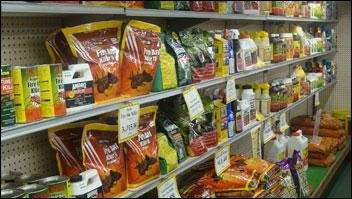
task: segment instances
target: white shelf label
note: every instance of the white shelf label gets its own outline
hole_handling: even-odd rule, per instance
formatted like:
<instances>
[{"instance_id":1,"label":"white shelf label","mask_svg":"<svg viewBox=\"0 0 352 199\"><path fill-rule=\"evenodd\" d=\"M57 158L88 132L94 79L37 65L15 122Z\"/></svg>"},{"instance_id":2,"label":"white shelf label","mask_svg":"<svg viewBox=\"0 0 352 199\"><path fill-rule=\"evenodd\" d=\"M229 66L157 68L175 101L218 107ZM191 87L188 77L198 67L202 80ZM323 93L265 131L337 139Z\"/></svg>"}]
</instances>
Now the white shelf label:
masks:
<instances>
[{"instance_id":1,"label":"white shelf label","mask_svg":"<svg viewBox=\"0 0 352 199\"><path fill-rule=\"evenodd\" d=\"M232 102L237 99L236 92L235 81L235 77L231 77L227 80L226 89L226 102L227 104L231 102Z\"/></svg>"},{"instance_id":2,"label":"white shelf label","mask_svg":"<svg viewBox=\"0 0 352 199\"><path fill-rule=\"evenodd\" d=\"M204 108L199 94L195 86L190 87L190 88L183 92L183 96L187 106L189 114L190 120L193 120L199 116L204 113Z\"/></svg>"},{"instance_id":3,"label":"white shelf label","mask_svg":"<svg viewBox=\"0 0 352 199\"><path fill-rule=\"evenodd\" d=\"M138 134L140 110L140 105L138 104L128 104L118 110L118 139L119 143L125 142L126 141L132 138Z\"/></svg>"},{"instance_id":4,"label":"white shelf label","mask_svg":"<svg viewBox=\"0 0 352 199\"><path fill-rule=\"evenodd\" d=\"M215 162L215 170L217 175L220 176L222 172L223 172L228 168L230 167L230 147L228 144L220 149L215 153L214 164Z\"/></svg>"},{"instance_id":5,"label":"white shelf label","mask_svg":"<svg viewBox=\"0 0 352 199\"><path fill-rule=\"evenodd\" d=\"M272 129L272 124L270 120L269 120L265 122L263 126L263 140L264 144L271 140L271 139L275 137L275 135Z\"/></svg>"},{"instance_id":6,"label":"white shelf label","mask_svg":"<svg viewBox=\"0 0 352 199\"><path fill-rule=\"evenodd\" d=\"M320 144L321 139L322 138L317 135L319 135L320 123L320 119L322 110L320 109L319 109L316 114L314 125L313 135L312 139L312 143L314 143L318 145Z\"/></svg>"},{"instance_id":7,"label":"white shelf label","mask_svg":"<svg viewBox=\"0 0 352 199\"><path fill-rule=\"evenodd\" d=\"M181 198L179 193L177 185L176 179L174 176L160 183L157 187L158 194L158 198Z\"/></svg>"},{"instance_id":8,"label":"white shelf label","mask_svg":"<svg viewBox=\"0 0 352 199\"><path fill-rule=\"evenodd\" d=\"M279 128L280 126L280 131L282 132L286 131L289 127L286 120L286 112L285 112L281 114L280 113L279 119L280 117Z\"/></svg>"},{"instance_id":9,"label":"white shelf label","mask_svg":"<svg viewBox=\"0 0 352 199\"><path fill-rule=\"evenodd\" d=\"M314 96L315 100L314 106L315 104L315 106L319 106L320 104L319 96L319 92L315 93L315 98Z\"/></svg>"}]
</instances>

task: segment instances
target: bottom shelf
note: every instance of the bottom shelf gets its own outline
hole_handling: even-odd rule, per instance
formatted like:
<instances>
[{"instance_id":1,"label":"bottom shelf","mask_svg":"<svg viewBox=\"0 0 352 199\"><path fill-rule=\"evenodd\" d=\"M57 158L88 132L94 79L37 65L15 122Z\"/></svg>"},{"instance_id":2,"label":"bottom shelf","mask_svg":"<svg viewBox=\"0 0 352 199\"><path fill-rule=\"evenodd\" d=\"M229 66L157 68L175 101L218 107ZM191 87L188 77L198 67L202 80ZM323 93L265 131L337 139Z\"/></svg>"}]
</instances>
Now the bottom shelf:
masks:
<instances>
[{"instance_id":1,"label":"bottom shelf","mask_svg":"<svg viewBox=\"0 0 352 199\"><path fill-rule=\"evenodd\" d=\"M322 197L323 194L333 178L336 174L337 171L351 150L351 137L348 137L347 143L344 149L337 152L336 155L336 161L329 167L327 167L309 166L307 173L308 182L313 189L313 192L311 196L313 198L318 198Z\"/></svg>"}]
</instances>

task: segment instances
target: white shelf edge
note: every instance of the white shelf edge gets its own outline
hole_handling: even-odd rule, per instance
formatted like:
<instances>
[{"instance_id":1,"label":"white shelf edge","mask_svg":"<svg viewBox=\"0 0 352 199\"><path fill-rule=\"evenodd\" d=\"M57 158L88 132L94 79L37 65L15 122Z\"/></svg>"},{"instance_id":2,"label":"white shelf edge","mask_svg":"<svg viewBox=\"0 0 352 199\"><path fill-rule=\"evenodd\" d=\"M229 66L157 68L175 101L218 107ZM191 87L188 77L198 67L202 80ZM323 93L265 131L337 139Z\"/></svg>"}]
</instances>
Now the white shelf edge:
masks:
<instances>
[{"instance_id":1,"label":"white shelf edge","mask_svg":"<svg viewBox=\"0 0 352 199\"><path fill-rule=\"evenodd\" d=\"M1 142L18 137L31 134L37 132L50 128L61 125L99 115L105 113L117 110L123 103L128 102L137 102L141 104L152 102L169 97L178 95L182 93L187 86L186 86L168 90L159 92L153 92L147 95L144 95L132 98L127 98L107 103L95 105L91 106L87 108L83 108L76 112L67 114L65 116L46 119L40 120L41 121L25 124L17 124L13 126L1 128ZM266 67L261 68L249 71L246 71L232 75L237 79L250 76L264 71L271 70L281 67L286 66L297 63L317 57L324 56L329 54L335 52L335 50L327 51L328 52L319 53L306 57L283 62L276 64L271 64ZM220 77L213 79L194 84L198 89L202 89L207 87L225 83L230 76L226 77Z\"/></svg>"},{"instance_id":2,"label":"white shelf edge","mask_svg":"<svg viewBox=\"0 0 352 199\"><path fill-rule=\"evenodd\" d=\"M138 17L139 16L148 17L171 18L200 18L209 19L232 20L250 20L267 21L265 20L274 21L286 21L330 23L337 22L337 20L333 20L315 19L295 17L275 16L271 15L269 16L238 14L222 14L215 12L199 12L191 11L169 10L147 9L142 9L124 8L114 7L96 6L77 4L69 4L47 3L34 3L10 1L1 2L1 16L15 16L32 15L65 14L115 14Z\"/></svg>"},{"instance_id":3,"label":"white shelf edge","mask_svg":"<svg viewBox=\"0 0 352 199\"><path fill-rule=\"evenodd\" d=\"M303 97L286 108L274 113L267 117L262 121L258 121L254 123L249 126L241 133L236 135L225 142L220 144L217 146L212 148L205 153L200 156L187 158L187 160L178 165L176 169L168 173L169 174L162 175L158 178L146 184L141 186L136 190L130 191L122 197L129 198L136 198L141 196L151 190L155 188L162 180L166 179L171 176L176 176L189 169L194 166L203 161L212 155L215 154L216 150L226 145L231 144L239 140L246 135L251 132L251 130L261 125L267 120L283 113L291 110L296 107L300 104L306 101L315 95L316 93L321 92L335 84L336 84L337 80L333 80L333 81L327 84L323 87L315 91L308 95Z\"/></svg>"}]
</instances>

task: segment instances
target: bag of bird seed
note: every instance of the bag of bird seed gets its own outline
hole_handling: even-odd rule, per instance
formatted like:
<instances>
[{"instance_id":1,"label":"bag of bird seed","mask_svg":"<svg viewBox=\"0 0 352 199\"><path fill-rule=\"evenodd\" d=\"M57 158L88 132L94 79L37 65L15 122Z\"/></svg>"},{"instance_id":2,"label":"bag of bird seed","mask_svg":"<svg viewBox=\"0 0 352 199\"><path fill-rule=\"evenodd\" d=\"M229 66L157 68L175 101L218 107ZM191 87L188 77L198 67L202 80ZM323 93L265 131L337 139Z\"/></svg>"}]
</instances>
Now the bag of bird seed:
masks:
<instances>
[{"instance_id":1,"label":"bag of bird seed","mask_svg":"<svg viewBox=\"0 0 352 199\"><path fill-rule=\"evenodd\" d=\"M119 49L122 21L105 21L90 23L62 29L64 35L72 52L73 56L77 58L79 63L88 63L93 77L94 98L96 102L104 101L115 98L120 94L120 90L121 76L120 72L121 70L119 56Z\"/></svg>"},{"instance_id":2,"label":"bag of bird seed","mask_svg":"<svg viewBox=\"0 0 352 199\"><path fill-rule=\"evenodd\" d=\"M126 153L128 180L128 187L133 189L138 187L143 184L159 176L160 172L159 163L158 150L157 139L157 135L155 123L156 114L157 110L157 106L149 106L141 109L140 114L138 135L131 139L126 142Z\"/></svg>"},{"instance_id":3,"label":"bag of bird seed","mask_svg":"<svg viewBox=\"0 0 352 199\"><path fill-rule=\"evenodd\" d=\"M122 63L122 67L121 86L122 94L128 97L147 94L151 91L156 69L159 64L160 46L160 27L156 25L148 23L135 20L131 20L125 28L122 41L122 51L121 55Z\"/></svg>"},{"instance_id":4,"label":"bag of bird seed","mask_svg":"<svg viewBox=\"0 0 352 199\"><path fill-rule=\"evenodd\" d=\"M118 131L117 133L118 125L110 125L98 123L92 123L84 126L81 144L82 149L83 163L86 170L91 169L96 169L98 172L103 185L103 189L104 197L109 198L120 196L124 194L127 190L127 184L126 167L123 144L118 144Z\"/></svg>"}]
</instances>

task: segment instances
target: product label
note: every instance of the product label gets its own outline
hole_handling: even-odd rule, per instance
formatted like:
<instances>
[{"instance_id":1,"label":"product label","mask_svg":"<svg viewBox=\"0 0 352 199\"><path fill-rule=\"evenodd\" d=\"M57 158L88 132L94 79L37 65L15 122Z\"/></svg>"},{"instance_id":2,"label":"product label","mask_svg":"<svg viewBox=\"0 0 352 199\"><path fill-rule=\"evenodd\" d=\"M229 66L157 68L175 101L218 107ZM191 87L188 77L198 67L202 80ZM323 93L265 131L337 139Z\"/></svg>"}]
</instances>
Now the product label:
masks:
<instances>
[{"instance_id":1,"label":"product label","mask_svg":"<svg viewBox=\"0 0 352 199\"><path fill-rule=\"evenodd\" d=\"M286 131L289 127L286 121L286 111L284 114L283 112L280 116L280 124L279 122L280 126L280 131L282 132Z\"/></svg>"},{"instance_id":2,"label":"product label","mask_svg":"<svg viewBox=\"0 0 352 199\"><path fill-rule=\"evenodd\" d=\"M181 198L181 197L179 193L177 185L176 179L174 176L160 183L157 187L158 194L158 198Z\"/></svg>"},{"instance_id":3,"label":"product label","mask_svg":"<svg viewBox=\"0 0 352 199\"><path fill-rule=\"evenodd\" d=\"M226 89L226 102L227 104L231 102L232 102L237 99L236 92L235 81L235 77L231 77L227 80Z\"/></svg>"},{"instance_id":4,"label":"product label","mask_svg":"<svg viewBox=\"0 0 352 199\"><path fill-rule=\"evenodd\" d=\"M125 142L126 141L138 135L139 122L140 110L140 105L138 104L130 104L118 110L118 137L119 143Z\"/></svg>"},{"instance_id":5,"label":"product label","mask_svg":"<svg viewBox=\"0 0 352 199\"><path fill-rule=\"evenodd\" d=\"M272 124L270 120L269 120L265 122L263 128L263 140L264 144L268 142L270 140L275 136L273 131L272 128Z\"/></svg>"},{"instance_id":6,"label":"product label","mask_svg":"<svg viewBox=\"0 0 352 199\"><path fill-rule=\"evenodd\" d=\"M183 96L187 106L189 113L190 120L193 120L198 117L202 114L204 113L204 108L199 94L196 88L197 87L192 86L192 87L183 92Z\"/></svg>"},{"instance_id":7,"label":"product label","mask_svg":"<svg viewBox=\"0 0 352 199\"><path fill-rule=\"evenodd\" d=\"M220 176L226 169L230 167L230 147L228 144L220 149L215 153L214 164L215 162L215 169L217 176Z\"/></svg>"},{"instance_id":8,"label":"product label","mask_svg":"<svg viewBox=\"0 0 352 199\"><path fill-rule=\"evenodd\" d=\"M265 116L267 116L270 112L270 105L271 107L270 102L272 101L268 100L261 100L260 112Z\"/></svg>"}]
</instances>

